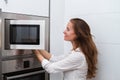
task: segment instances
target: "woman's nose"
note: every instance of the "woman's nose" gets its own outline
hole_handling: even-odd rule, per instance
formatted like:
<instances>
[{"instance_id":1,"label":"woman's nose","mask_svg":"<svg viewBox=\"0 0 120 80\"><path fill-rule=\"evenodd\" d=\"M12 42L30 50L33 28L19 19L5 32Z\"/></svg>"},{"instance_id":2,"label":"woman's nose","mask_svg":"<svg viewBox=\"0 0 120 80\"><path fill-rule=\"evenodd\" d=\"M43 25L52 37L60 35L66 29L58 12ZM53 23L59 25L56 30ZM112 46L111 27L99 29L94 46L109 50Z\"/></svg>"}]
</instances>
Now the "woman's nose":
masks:
<instances>
[{"instance_id":1,"label":"woman's nose","mask_svg":"<svg viewBox=\"0 0 120 80\"><path fill-rule=\"evenodd\" d=\"M65 30L63 32L65 35Z\"/></svg>"}]
</instances>

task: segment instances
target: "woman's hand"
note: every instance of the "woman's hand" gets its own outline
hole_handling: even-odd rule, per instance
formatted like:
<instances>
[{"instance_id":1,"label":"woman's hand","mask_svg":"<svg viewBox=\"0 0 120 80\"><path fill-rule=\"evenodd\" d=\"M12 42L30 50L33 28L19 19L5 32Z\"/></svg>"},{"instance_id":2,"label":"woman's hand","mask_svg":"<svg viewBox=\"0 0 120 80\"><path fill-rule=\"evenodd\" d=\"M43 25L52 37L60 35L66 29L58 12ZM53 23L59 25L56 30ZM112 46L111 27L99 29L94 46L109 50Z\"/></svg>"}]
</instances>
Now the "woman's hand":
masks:
<instances>
[{"instance_id":1,"label":"woman's hand","mask_svg":"<svg viewBox=\"0 0 120 80\"><path fill-rule=\"evenodd\" d=\"M40 50L33 50L31 51L35 54L39 54L37 53L41 54L38 52Z\"/></svg>"},{"instance_id":2,"label":"woman's hand","mask_svg":"<svg viewBox=\"0 0 120 80\"><path fill-rule=\"evenodd\" d=\"M45 58L49 60L51 58L51 54L45 50L39 50L40 54Z\"/></svg>"},{"instance_id":3,"label":"woman's hand","mask_svg":"<svg viewBox=\"0 0 120 80\"><path fill-rule=\"evenodd\" d=\"M37 54L41 54L45 59L49 60L51 58L51 54L45 50L32 50L33 53Z\"/></svg>"},{"instance_id":4,"label":"woman's hand","mask_svg":"<svg viewBox=\"0 0 120 80\"><path fill-rule=\"evenodd\" d=\"M43 62L41 61L45 58L40 54L39 50L32 50L33 54L34 52L40 62Z\"/></svg>"}]
</instances>

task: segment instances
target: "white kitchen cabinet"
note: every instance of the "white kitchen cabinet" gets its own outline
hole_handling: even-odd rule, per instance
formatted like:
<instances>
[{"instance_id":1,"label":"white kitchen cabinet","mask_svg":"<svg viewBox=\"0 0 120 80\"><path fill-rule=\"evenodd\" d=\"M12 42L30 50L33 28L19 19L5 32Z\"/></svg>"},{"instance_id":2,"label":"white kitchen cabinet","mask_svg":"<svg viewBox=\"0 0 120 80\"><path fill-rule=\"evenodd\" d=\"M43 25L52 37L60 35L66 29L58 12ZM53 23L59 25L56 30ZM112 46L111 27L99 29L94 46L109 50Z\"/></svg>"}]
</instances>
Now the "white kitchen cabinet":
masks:
<instances>
[{"instance_id":1,"label":"white kitchen cabinet","mask_svg":"<svg viewBox=\"0 0 120 80\"><path fill-rule=\"evenodd\" d=\"M5 7L5 2L6 1L2 0L0 2L0 9L6 8Z\"/></svg>"},{"instance_id":2,"label":"white kitchen cabinet","mask_svg":"<svg viewBox=\"0 0 120 80\"><path fill-rule=\"evenodd\" d=\"M1 4L0 8L2 8L2 11L5 12L19 13L26 14L34 15L43 16L47 16L48 18L49 14L49 0L7 0L7 4L5 1L6 0L2 0L0 3Z\"/></svg>"}]
</instances>

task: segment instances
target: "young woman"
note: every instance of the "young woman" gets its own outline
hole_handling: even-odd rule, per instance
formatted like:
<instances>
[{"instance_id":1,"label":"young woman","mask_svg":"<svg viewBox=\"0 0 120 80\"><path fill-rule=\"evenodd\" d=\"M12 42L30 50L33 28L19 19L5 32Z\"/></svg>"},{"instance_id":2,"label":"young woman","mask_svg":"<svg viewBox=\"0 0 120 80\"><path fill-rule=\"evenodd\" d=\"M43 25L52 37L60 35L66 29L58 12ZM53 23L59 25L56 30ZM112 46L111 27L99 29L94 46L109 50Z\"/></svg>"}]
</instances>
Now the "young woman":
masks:
<instances>
[{"instance_id":1,"label":"young woman","mask_svg":"<svg viewBox=\"0 0 120 80\"><path fill-rule=\"evenodd\" d=\"M36 55L41 63L42 67L49 73L52 73L63 72L64 76L64 80L86 80L87 78L91 78L95 77L97 68L96 69L97 59L97 54L98 54L96 46L94 42L93 41L92 36L90 31L90 27L88 25L84 20L77 18L72 18L68 23L66 28L64 32L64 40L69 41L70 41L73 47L69 54L64 55L60 56L55 56L51 54L44 50L35 50L33 51Z\"/></svg>"}]
</instances>

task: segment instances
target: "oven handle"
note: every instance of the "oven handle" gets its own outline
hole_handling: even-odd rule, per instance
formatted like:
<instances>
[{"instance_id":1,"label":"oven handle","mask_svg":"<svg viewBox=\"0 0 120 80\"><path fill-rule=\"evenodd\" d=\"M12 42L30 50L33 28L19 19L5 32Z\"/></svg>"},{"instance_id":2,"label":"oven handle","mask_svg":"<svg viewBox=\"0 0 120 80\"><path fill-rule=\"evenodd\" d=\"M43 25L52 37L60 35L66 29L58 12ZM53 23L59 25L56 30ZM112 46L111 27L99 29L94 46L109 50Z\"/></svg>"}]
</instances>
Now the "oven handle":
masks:
<instances>
[{"instance_id":1,"label":"oven handle","mask_svg":"<svg viewBox=\"0 0 120 80\"><path fill-rule=\"evenodd\" d=\"M28 73L18 75L6 77L8 79L6 80L13 79L23 77L24 77L32 75L42 73L46 71L44 70L39 70L41 71L37 71Z\"/></svg>"}]
</instances>

